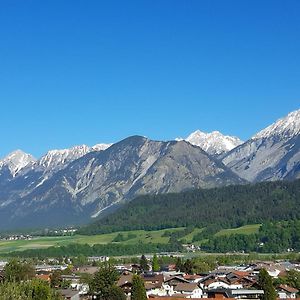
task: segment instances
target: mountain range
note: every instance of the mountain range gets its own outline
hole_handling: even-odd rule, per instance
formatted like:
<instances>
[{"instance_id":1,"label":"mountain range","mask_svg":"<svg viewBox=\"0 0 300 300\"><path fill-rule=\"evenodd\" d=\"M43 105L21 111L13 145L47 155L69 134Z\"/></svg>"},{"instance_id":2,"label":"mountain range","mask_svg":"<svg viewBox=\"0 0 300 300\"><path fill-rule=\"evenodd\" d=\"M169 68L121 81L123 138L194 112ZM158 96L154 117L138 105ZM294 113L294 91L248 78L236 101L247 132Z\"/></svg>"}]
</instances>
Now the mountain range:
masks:
<instances>
[{"instance_id":1,"label":"mountain range","mask_svg":"<svg viewBox=\"0 0 300 300\"><path fill-rule=\"evenodd\" d=\"M85 223L104 212L130 200L141 194L153 194L184 191L195 188L207 188L261 181L288 180L300 178L300 110L291 113L261 131L245 142L236 137L226 136L217 131L206 133L197 130L184 139L177 139L173 141L155 141L139 136L133 136L113 144L100 144L90 147L83 145L61 150L51 150L39 159L35 159L32 155L16 150L0 161L0 228L47 226L54 226Z\"/></svg>"}]
</instances>

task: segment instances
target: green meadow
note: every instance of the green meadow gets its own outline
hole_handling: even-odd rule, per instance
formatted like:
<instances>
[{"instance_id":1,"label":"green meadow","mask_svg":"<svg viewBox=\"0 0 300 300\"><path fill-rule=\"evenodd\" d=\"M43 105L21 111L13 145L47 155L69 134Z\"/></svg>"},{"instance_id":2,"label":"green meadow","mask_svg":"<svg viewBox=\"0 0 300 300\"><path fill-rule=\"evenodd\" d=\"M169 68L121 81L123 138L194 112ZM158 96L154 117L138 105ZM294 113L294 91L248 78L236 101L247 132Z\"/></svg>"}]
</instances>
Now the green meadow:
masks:
<instances>
[{"instance_id":1,"label":"green meadow","mask_svg":"<svg viewBox=\"0 0 300 300\"><path fill-rule=\"evenodd\" d=\"M106 234L88 236L82 235L50 237L37 237L30 240L4 241L0 241L0 253L7 253L13 251L20 251L28 249L34 249L47 248L53 246L61 246L73 243L87 244L91 245L112 243L117 236L121 234L124 238L124 240L117 243L134 244L139 242L146 243L168 243L169 239L169 236L164 236L165 232L172 232L184 229L185 228L172 228L170 229L166 229L154 231L137 230L122 232L117 232ZM236 234L253 234L259 231L260 224L256 224L252 225L248 225L232 229L224 229L215 234L217 236ZM192 232L179 239L187 243L191 243L194 235L202 231L204 228L195 228ZM198 242L197 244L202 244Z\"/></svg>"},{"instance_id":2,"label":"green meadow","mask_svg":"<svg viewBox=\"0 0 300 300\"><path fill-rule=\"evenodd\" d=\"M247 225L236 228L230 229L224 229L215 234L215 236L223 236L235 234L241 234L248 235L258 233L261 224L250 224L252 225Z\"/></svg>"},{"instance_id":3,"label":"green meadow","mask_svg":"<svg viewBox=\"0 0 300 300\"><path fill-rule=\"evenodd\" d=\"M132 231L121 232L117 232L106 234L88 236L82 235L65 236L51 237L38 237L31 240L4 241L0 241L0 254L9 252L14 251L20 251L28 249L34 249L45 248L53 246L61 246L73 243L87 244L91 245L98 244L104 244L111 243L116 238L118 234L122 234L126 240L119 243L132 244L140 242L147 243L168 243L170 237L164 237L163 234L167 231L175 231L183 229L181 228L175 228L173 229L168 229L153 231L136 230ZM127 239L129 235L135 236L132 238Z\"/></svg>"}]
</instances>

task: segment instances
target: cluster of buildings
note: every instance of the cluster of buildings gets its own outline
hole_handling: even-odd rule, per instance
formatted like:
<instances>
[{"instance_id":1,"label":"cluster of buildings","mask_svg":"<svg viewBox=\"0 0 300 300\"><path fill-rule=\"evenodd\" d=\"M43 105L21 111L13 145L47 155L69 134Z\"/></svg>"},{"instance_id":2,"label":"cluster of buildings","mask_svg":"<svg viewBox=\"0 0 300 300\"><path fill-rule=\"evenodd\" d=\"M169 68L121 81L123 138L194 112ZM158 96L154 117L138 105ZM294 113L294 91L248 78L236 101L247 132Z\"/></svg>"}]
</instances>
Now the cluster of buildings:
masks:
<instances>
[{"instance_id":1,"label":"cluster of buildings","mask_svg":"<svg viewBox=\"0 0 300 300\"><path fill-rule=\"evenodd\" d=\"M145 286L148 298L153 300L182 299L224 298L229 299L260 299L264 293L260 288L258 282L258 273L261 268L265 268L271 276L275 278L286 275L286 271L292 269L298 269L300 272L300 266L286 262L280 262L276 263L270 262L259 262L259 263L243 266L221 266L207 274L198 274L190 275L175 271L174 266L170 265L167 271L151 273L145 273L141 275ZM133 270L128 267L124 269L117 285L122 288L125 294L130 298L132 283ZM297 299L298 290L288 285L280 285L277 288L278 299Z\"/></svg>"},{"instance_id":2,"label":"cluster of buildings","mask_svg":"<svg viewBox=\"0 0 300 300\"><path fill-rule=\"evenodd\" d=\"M32 240L33 238L33 236L29 235L24 235L20 234L22 235L9 235L1 237L0 236L0 240L7 241L22 240Z\"/></svg>"},{"instance_id":3,"label":"cluster of buildings","mask_svg":"<svg viewBox=\"0 0 300 300\"><path fill-rule=\"evenodd\" d=\"M205 299L221 298L222 299L261 299L264 293L258 283L258 276L260 269L265 268L270 276L274 278L286 277L287 271L294 269L300 272L300 264L283 261L273 262L260 262L247 265L233 266L220 266L211 272L203 274L187 274L176 271L176 265L171 265L165 266L161 272L148 272L140 274L144 284L148 298L152 300L164 300ZM63 280L69 282L69 287L60 291L64 298L68 300L90 299L88 295L89 289L88 284L82 283L80 274L87 273L93 275L98 271L98 267L90 265L73 269L74 274L66 275L61 275ZM115 265L120 275L117 285L124 291L124 293L130 300L132 285L132 280L135 273L140 272L139 264ZM69 266L57 264L49 265L44 264L36 266L36 277L43 280L50 282L50 274L57 270L64 270ZM278 299L297 299L298 290L291 286L281 284L276 288ZM109 257L90 257L89 261L107 261ZM6 262L0 262L0 276L1 271L4 267Z\"/></svg>"}]
</instances>

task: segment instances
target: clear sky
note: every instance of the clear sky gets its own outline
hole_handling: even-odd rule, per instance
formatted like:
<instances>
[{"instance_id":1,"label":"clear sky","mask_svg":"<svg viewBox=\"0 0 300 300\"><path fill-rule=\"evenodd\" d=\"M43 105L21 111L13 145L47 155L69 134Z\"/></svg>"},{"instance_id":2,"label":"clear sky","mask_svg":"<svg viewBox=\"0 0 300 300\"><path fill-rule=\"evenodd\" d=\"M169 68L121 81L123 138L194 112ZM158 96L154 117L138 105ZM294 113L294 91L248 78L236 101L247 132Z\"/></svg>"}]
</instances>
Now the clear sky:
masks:
<instances>
[{"instance_id":1,"label":"clear sky","mask_svg":"<svg viewBox=\"0 0 300 300\"><path fill-rule=\"evenodd\" d=\"M102 142L115 142L130 135L139 134L154 139L168 140L179 136L184 137L196 129L207 131L218 130L224 133L246 139L278 118L300 107L300 0L234 0L139 0L135 1L63 0L2 0L0 10L0 69L1 133L0 156L19 148L38 157L50 149L64 148L79 144L91 145Z\"/></svg>"}]
</instances>

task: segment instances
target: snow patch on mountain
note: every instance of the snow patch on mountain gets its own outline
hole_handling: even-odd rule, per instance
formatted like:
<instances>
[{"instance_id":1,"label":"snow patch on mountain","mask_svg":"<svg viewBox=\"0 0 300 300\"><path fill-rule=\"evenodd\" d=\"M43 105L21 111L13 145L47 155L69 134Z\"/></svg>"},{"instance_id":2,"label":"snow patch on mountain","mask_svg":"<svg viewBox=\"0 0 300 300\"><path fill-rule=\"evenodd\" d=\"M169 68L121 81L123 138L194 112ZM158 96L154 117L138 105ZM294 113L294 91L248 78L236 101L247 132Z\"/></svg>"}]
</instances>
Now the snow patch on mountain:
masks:
<instances>
[{"instance_id":1,"label":"snow patch on mountain","mask_svg":"<svg viewBox=\"0 0 300 300\"><path fill-rule=\"evenodd\" d=\"M206 133L199 130L197 130L191 134L184 140L201 148L205 151L212 155L219 155L227 152L231 150L244 142L238 138L233 136L228 136L224 135L218 131L214 131L210 133ZM179 137L177 141L181 140Z\"/></svg>"},{"instance_id":2,"label":"snow patch on mountain","mask_svg":"<svg viewBox=\"0 0 300 300\"><path fill-rule=\"evenodd\" d=\"M34 167L37 169L43 170L44 172L49 173L47 172L57 171L63 168L69 163L81 157L86 154L90 151L89 147L85 145L81 145L79 146L75 146L69 149L51 150L49 151L37 161Z\"/></svg>"},{"instance_id":3,"label":"snow patch on mountain","mask_svg":"<svg viewBox=\"0 0 300 300\"><path fill-rule=\"evenodd\" d=\"M231 151L224 157L222 162L226 165L233 171L241 177L249 181L270 181L288 179L294 179L299 177L300 143L300 110L297 110L280 119L274 123L262 130L245 143L236 148Z\"/></svg>"},{"instance_id":4,"label":"snow patch on mountain","mask_svg":"<svg viewBox=\"0 0 300 300\"><path fill-rule=\"evenodd\" d=\"M33 164L36 160L35 159L32 155L26 153L21 150L15 150L6 156L4 159L0 160L0 168L7 166L11 173L14 178L18 172L22 169L28 166Z\"/></svg>"},{"instance_id":5,"label":"snow patch on mountain","mask_svg":"<svg viewBox=\"0 0 300 300\"><path fill-rule=\"evenodd\" d=\"M290 137L295 136L300 134L300 109L290 113L286 116L282 118L281 118L274 123L264 129L252 137L252 139L256 139L267 138L273 136Z\"/></svg>"},{"instance_id":6,"label":"snow patch on mountain","mask_svg":"<svg viewBox=\"0 0 300 300\"><path fill-rule=\"evenodd\" d=\"M113 144L97 144L91 147L84 145L80 145L65 149L55 149L49 151L39 159L34 162L28 166L23 168L22 173L23 175L28 172L32 170L36 171L41 172L46 176L51 177L51 173L52 174L63 169L70 163L82 157L88 153L94 151L104 151Z\"/></svg>"},{"instance_id":7,"label":"snow patch on mountain","mask_svg":"<svg viewBox=\"0 0 300 300\"><path fill-rule=\"evenodd\" d=\"M112 143L108 144L102 143L98 144L97 144L91 147L90 150L93 151L103 151L107 149L108 148L113 145Z\"/></svg>"}]
</instances>

